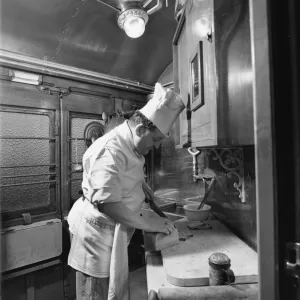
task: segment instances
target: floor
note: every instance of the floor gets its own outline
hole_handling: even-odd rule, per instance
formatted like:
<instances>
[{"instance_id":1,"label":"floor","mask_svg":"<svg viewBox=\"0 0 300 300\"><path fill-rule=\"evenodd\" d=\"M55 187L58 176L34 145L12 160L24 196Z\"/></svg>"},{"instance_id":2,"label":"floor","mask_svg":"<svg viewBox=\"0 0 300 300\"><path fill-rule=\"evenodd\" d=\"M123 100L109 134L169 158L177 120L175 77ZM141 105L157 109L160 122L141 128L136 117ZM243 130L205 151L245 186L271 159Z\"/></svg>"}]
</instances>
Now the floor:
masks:
<instances>
[{"instance_id":1,"label":"floor","mask_svg":"<svg viewBox=\"0 0 300 300\"><path fill-rule=\"evenodd\" d=\"M147 289L146 271L146 267L145 266L141 268L134 271L129 274L130 288L130 300L148 300Z\"/></svg>"}]
</instances>

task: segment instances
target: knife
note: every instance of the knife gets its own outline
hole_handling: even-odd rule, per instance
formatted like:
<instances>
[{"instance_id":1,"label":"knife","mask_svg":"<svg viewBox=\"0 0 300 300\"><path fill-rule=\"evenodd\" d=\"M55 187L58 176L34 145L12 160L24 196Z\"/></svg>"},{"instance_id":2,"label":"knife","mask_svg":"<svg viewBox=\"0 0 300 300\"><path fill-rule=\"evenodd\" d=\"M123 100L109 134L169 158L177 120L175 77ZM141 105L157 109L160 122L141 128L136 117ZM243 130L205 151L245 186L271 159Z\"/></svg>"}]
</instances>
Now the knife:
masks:
<instances>
[{"instance_id":1,"label":"knife","mask_svg":"<svg viewBox=\"0 0 300 300\"><path fill-rule=\"evenodd\" d=\"M149 204L151 209L161 217L166 218L168 217L163 213L163 212L154 202L154 201L147 198L146 200Z\"/></svg>"}]
</instances>

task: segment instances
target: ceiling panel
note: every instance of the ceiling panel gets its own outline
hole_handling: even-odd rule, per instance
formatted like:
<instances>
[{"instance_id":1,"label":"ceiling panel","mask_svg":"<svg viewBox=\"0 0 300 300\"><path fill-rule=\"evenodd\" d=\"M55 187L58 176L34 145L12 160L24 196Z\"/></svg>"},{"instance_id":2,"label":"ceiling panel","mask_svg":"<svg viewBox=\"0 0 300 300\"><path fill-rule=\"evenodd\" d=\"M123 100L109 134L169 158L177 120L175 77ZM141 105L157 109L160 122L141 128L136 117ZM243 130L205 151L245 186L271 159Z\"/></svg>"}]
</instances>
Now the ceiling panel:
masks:
<instances>
[{"instance_id":1,"label":"ceiling panel","mask_svg":"<svg viewBox=\"0 0 300 300\"><path fill-rule=\"evenodd\" d=\"M149 16L149 20L146 26L146 30L143 36L137 39L130 39L117 25L117 11L95 0L25 0L1 0L1 26L2 42L1 49L7 50L36 58L106 74L122 78L135 80L146 84L153 85L163 71L172 62L172 40L176 26L174 15L174 1L169 1L169 7L164 4L162 9ZM106 0L111 5L121 4L126 0L118 1Z\"/></svg>"}]
</instances>

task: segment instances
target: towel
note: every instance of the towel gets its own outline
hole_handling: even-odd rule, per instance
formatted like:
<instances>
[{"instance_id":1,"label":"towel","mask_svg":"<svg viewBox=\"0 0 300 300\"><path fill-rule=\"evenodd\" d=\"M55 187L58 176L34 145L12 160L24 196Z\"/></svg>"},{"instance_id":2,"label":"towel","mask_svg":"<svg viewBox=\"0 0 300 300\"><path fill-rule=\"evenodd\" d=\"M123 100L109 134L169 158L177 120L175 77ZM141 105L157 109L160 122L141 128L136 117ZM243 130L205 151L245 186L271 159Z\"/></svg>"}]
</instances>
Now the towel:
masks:
<instances>
[{"instance_id":1,"label":"towel","mask_svg":"<svg viewBox=\"0 0 300 300\"><path fill-rule=\"evenodd\" d=\"M128 265L128 254L127 249L128 243L130 239L129 235L132 234L126 226L119 223L117 223L115 227L114 237L111 256L110 269L109 289L108 294L108 300L129 300L129 281L128 272L129 274Z\"/></svg>"}]
</instances>

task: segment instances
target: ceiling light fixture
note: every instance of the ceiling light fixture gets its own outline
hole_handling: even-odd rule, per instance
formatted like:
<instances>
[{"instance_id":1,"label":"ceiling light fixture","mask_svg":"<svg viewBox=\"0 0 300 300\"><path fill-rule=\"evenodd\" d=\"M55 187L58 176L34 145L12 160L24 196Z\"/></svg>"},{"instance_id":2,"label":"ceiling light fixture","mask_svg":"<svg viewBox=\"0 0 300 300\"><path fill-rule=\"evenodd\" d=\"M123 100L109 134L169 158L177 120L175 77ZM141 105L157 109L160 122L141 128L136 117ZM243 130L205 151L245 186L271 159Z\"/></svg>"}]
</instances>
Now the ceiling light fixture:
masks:
<instances>
[{"instance_id":1,"label":"ceiling light fixture","mask_svg":"<svg viewBox=\"0 0 300 300\"><path fill-rule=\"evenodd\" d=\"M124 30L127 35L132 38L137 38L141 36L143 34L145 30L145 26L147 23L149 18L147 12L141 9L137 9L133 8L135 9L129 9L124 11L120 13L117 20L119 27Z\"/></svg>"},{"instance_id":2,"label":"ceiling light fixture","mask_svg":"<svg viewBox=\"0 0 300 300\"><path fill-rule=\"evenodd\" d=\"M39 85L42 81L42 76L40 75L30 73L21 71L13 70L9 70L9 74L11 77L11 81L22 83L30 84L35 85Z\"/></svg>"},{"instance_id":3,"label":"ceiling light fixture","mask_svg":"<svg viewBox=\"0 0 300 300\"><path fill-rule=\"evenodd\" d=\"M131 38L137 38L143 35L147 23L150 15L155 12L162 8L163 4L163 0L157 0L157 3L153 7L148 10L145 8L154 0L149 0L145 2L142 6L136 0L133 5L130 1L122 3L122 9L117 8L105 2L106 1L96 0L120 12L117 18L117 22L119 27ZM168 6L167 0L166 1L166 6Z\"/></svg>"}]
</instances>

